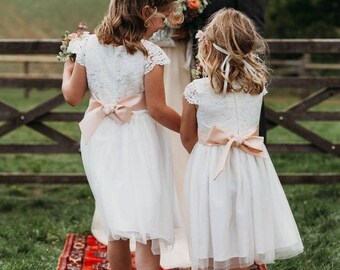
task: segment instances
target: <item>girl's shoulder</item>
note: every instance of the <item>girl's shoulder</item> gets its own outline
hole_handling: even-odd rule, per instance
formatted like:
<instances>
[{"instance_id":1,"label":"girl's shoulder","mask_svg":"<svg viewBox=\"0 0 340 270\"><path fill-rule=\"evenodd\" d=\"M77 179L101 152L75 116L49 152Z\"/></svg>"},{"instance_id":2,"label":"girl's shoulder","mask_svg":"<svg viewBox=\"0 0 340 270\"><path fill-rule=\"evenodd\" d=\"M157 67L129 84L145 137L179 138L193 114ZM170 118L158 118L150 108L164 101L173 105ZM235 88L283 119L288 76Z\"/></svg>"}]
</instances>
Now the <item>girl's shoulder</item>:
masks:
<instances>
[{"instance_id":1,"label":"girl's shoulder","mask_svg":"<svg viewBox=\"0 0 340 270\"><path fill-rule=\"evenodd\" d=\"M197 93L211 92L212 90L211 84L209 79L208 77L204 77L202 78L193 80L188 86L190 88L191 88L195 89Z\"/></svg>"},{"instance_id":2,"label":"girl's shoulder","mask_svg":"<svg viewBox=\"0 0 340 270\"><path fill-rule=\"evenodd\" d=\"M148 57L151 58L149 57L159 56L165 58L169 60L169 59L163 50L157 45L150 41L146 40L143 39L141 42L144 47L145 47L148 52Z\"/></svg>"},{"instance_id":3,"label":"girl's shoulder","mask_svg":"<svg viewBox=\"0 0 340 270\"><path fill-rule=\"evenodd\" d=\"M157 51L161 50L162 52L162 50L159 46L152 42L148 40L142 39L141 42L144 47L149 51L150 50L159 50Z\"/></svg>"},{"instance_id":4,"label":"girl's shoulder","mask_svg":"<svg viewBox=\"0 0 340 270\"><path fill-rule=\"evenodd\" d=\"M146 74L150 72L156 65L165 65L170 63L170 60L163 50L158 46L155 44L151 42L146 40L141 40L142 44L145 48L147 50L148 54L145 58L145 68L144 66L145 71L144 74Z\"/></svg>"},{"instance_id":5,"label":"girl's shoulder","mask_svg":"<svg viewBox=\"0 0 340 270\"><path fill-rule=\"evenodd\" d=\"M202 93L206 92L211 91L211 88L210 83L208 78L199 78L201 79L196 79L194 80L186 86L186 87L183 94L188 103L198 105L199 101L199 97Z\"/></svg>"},{"instance_id":6,"label":"girl's shoulder","mask_svg":"<svg viewBox=\"0 0 340 270\"><path fill-rule=\"evenodd\" d=\"M82 42L88 46L99 45L100 45L98 40L98 36L97 38L96 34L91 34L87 35L87 36L83 38Z\"/></svg>"}]
</instances>

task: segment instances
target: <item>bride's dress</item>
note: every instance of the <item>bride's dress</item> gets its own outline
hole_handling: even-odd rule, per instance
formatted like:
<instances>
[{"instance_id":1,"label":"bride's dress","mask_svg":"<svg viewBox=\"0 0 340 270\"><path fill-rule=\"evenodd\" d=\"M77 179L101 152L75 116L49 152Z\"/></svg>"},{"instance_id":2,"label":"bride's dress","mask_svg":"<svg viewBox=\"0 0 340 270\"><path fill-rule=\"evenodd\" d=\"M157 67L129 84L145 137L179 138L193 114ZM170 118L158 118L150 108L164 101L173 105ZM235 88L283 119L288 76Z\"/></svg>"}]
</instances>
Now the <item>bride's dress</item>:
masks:
<instances>
[{"instance_id":1,"label":"bride's dress","mask_svg":"<svg viewBox=\"0 0 340 270\"><path fill-rule=\"evenodd\" d=\"M172 63L165 65L164 80L167 104L174 109L180 114L182 113L182 108L183 92L185 88L190 82L190 69L186 67L187 51L188 42L182 41L174 41L164 34L161 30L157 35L163 35L159 41L155 40L155 43L161 47L170 59ZM173 167L174 175L180 208L183 217L184 205L184 198L183 187L185 167L189 155L181 143L180 137L179 133L171 132L171 140L173 156ZM177 235L174 250L161 258L161 264L163 268L190 267L190 261L186 236L181 231L181 235Z\"/></svg>"}]
</instances>

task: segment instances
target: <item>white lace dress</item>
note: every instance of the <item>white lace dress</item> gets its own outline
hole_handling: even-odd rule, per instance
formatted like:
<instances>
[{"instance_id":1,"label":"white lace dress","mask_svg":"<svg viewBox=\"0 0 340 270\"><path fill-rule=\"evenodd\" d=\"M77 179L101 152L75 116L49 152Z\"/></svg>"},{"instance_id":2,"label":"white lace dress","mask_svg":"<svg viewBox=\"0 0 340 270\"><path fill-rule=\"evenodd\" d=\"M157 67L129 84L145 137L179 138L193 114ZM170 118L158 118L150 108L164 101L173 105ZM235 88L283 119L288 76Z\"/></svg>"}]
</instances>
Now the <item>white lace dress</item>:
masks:
<instances>
[{"instance_id":1,"label":"white lace dress","mask_svg":"<svg viewBox=\"0 0 340 270\"><path fill-rule=\"evenodd\" d=\"M260 260L265 263L271 263L276 259L282 259L294 256L302 252L303 247L295 221L273 165L266 149L264 149L265 158L257 157L247 153L236 147L231 147L224 169L220 175L214 181L214 174L219 160L226 146L222 145L209 146L198 142L195 146L189 158L185 178L185 187L187 216L189 225L190 251L193 269L206 269L213 266L217 269L243 268L253 264L254 260ZM213 93L208 79L204 78L190 83L183 94L190 104L197 104L197 117L199 134L207 134L212 126L217 126L235 135L241 135L259 124L259 119L262 101L265 91L259 95L251 95L244 93L229 93L224 96Z\"/></svg>"},{"instance_id":2,"label":"white lace dress","mask_svg":"<svg viewBox=\"0 0 340 270\"><path fill-rule=\"evenodd\" d=\"M92 232L99 241L106 244L111 240L127 239L144 243L148 240L152 240L152 250L154 254L159 254L174 244L174 230L180 226L179 214L173 180L171 150L168 130L153 120L146 110L134 111L131 120L124 124L118 124L109 117L105 117L88 142L81 138L81 152L86 175L96 202L96 211L94 216ZM77 62L86 67L88 85L92 95L96 96L102 104L110 104L124 98L138 94L144 91L144 75L151 71L156 65L163 65L169 62L168 58L159 47L148 41L141 41L150 54L146 58L140 51L132 55L127 53L124 46L114 47L106 45L100 45L95 34L84 40L81 53L77 54Z\"/></svg>"}]
</instances>

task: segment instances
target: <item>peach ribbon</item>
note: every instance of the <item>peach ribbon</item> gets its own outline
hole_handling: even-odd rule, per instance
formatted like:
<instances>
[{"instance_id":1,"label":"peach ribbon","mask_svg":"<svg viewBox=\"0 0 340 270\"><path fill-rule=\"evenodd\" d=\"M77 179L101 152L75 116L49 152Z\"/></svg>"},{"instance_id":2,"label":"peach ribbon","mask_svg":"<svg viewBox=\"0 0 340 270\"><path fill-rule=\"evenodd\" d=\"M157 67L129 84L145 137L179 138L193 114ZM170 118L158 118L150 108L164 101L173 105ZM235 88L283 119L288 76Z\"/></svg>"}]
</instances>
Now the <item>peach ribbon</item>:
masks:
<instances>
[{"instance_id":1,"label":"peach ribbon","mask_svg":"<svg viewBox=\"0 0 340 270\"><path fill-rule=\"evenodd\" d=\"M214 176L214 181L223 170L229 153L229 151L232 146L237 147L241 150L247 153L258 157L265 158L263 150L263 144L264 138L259 136L258 135L258 126L251 129L246 133L241 135L237 135L231 134L227 132L221 128L213 126L210 130L206 137L204 134L199 134L199 139L200 143L207 145L226 145L221 157L220 158Z\"/></svg>"},{"instance_id":2,"label":"peach ribbon","mask_svg":"<svg viewBox=\"0 0 340 270\"><path fill-rule=\"evenodd\" d=\"M118 123L122 124L129 121L132 116L134 111L146 109L146 104L144 91L142 93L120 100L115 103L106 104L102 104L96 97L92 96L90 99L89 106L86 112L84 117L79 124L80 128L82 134L86 144L88 143L91 137L95 132L98 127L105 117L109 117Z\"/></svg>"}]
</instances>

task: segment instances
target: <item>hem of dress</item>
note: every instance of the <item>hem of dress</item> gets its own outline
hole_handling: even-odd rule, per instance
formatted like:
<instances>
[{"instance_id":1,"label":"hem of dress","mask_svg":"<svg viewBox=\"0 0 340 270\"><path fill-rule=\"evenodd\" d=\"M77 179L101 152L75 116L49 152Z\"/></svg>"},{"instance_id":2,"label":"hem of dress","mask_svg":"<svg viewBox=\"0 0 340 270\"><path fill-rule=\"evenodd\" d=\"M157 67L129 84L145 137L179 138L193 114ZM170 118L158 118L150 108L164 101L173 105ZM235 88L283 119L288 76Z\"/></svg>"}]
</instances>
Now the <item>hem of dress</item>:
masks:
<instances>
[{"instance_id":1,"label":"hem of dress","mask_svg":"<svg viewBox=\"0 0 340 270\"><path fill-rule=\"evenodd\" d=\"M283 248L279 248L261 253L257 253L253 259L249 260L245 257L232 257L225 259L216 259L212 256L210 257L196 258L191 261L196 261L192 267L192 270L208 270L212 269L219 270L227 270L237 268L245 268L249 267L253 265L255 261L260 261L265 264L273 264L276 260L280 260L289 259L299 255L304 252L303 246L299 243ZM283 251L285 250L289 250L290 247L292 249L289 251ZM266 256L270 256L272 258L266 258ZM242 258L244 262L236 262L238 261L242 261ZM272 256L267 254L275 254Z\"/></svg>"},{"instance_id":2,"label":"hem of dress","mask_svg":"<svg viewBox=\"0 0 340 270\"><path fill-rule=\"evenodd\" d=\"M107 246L109 242L114 241L122 240L124 241L128 240L140 243L146 245L148 241L152 241L151 249L154 255L158 255L162 252L169 252L173 250L174 244L175 241L167 238L163 237L156 233L145 233L126 231L113 231L107 234L103 234L102 232L96 230L92 230L92 233L98 241Z\"/></svg>"}]
</instances>

